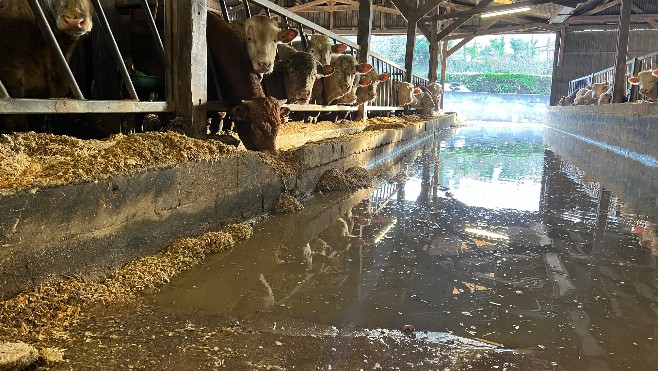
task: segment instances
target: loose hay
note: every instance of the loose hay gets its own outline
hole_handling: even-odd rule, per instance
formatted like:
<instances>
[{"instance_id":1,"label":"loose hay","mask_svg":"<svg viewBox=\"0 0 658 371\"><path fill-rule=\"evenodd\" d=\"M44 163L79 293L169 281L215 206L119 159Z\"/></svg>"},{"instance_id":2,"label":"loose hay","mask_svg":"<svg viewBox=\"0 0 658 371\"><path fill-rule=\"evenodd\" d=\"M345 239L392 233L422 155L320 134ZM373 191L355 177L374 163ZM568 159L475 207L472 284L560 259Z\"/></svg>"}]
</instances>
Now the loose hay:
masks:
<instances>
[{"instance_id":1,"label":"loose hay","mask_svg":"<svg viewBox=\"0 0 658 371\"><path fill-rule=\"evenodd\" d=\"M348 169L344 172L337 169L330 169L324 172L320 178L316 186L316 191L326 192L329 191L353 190L370 186L372 178L366 169L358 167L353 167Z\"/></svg>"},{"instance_id":2,"label":"loose hay","mask_svg":"<svg viewBox=\"0 0 658 371\"><path fill-rule=\"evenodd\" d=\"M139 292L157 287L170 281L172 277L199 264L207 255L229 249L237 242L251 237L253 230L251 226L246 224L235 224L226 227L218 232L211 232L195 237L187 237L177 240L165 249L152 256L145 257L130 263L119 269L110 277L102 283L86 282L76 279L70 279L52 284L42 285L30 291L25 292L0 303L0 339L19 339L32 342L43 340L51 337L62 336L63 332L78 321L84 311L94 305L110 302L132 301Z\"/></svg>"},{"instance_id":3,"label":"loose hay","mask_svg":"<svg viewBox=\"0 0 658 371\"><path fill-rule=\"evenodd\" d=\"M291 196L283 194L282 193L279 197L275 206L275 212L281 214L288 214L296 212L302 210L304 207L298 200Z\"/></svg>"},{"instance_id":4,"label":"loose hay","mask_svg":"<svg viewBox=\"0 0 658 371\"><path fill-rule=\"evenodd\" d=\"M0 188L17 188L29 186L49 186L88 181L105 178L112 174L164 167L187 161L209 160L232 152L236 149L214 140L199 140L169 131L167 132L154 132L126 135L120 134L114 135L105 140L83 140L72 137L30 132L9 134L0 136Z\"/></svg>"}]
</instances>

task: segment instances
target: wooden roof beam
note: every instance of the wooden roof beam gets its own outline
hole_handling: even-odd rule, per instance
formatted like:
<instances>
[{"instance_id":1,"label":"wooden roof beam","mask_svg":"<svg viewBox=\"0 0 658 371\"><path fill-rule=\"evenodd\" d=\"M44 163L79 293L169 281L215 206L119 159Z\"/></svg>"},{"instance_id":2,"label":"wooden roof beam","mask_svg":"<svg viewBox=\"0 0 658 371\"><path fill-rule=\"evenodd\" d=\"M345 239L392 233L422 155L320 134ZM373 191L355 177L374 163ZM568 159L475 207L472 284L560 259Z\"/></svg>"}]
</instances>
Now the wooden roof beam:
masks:
<instances>
[{"instance_id":1,"label":"wooden roof beam","mask_svg":"<svg viewBox=\"0 0 658 371\"><path fill-rule=\"evenodd\" d=\"M581 15L591 15L596 14L611 7L615 6L620 4L621 0L613 0L606 3L600 5L584 13L580 14Z\"/></svg>"},{"instance_id":2,"label":"wooden roof beam","mask_svg":"<svg viewBox=\"0 0 658 371\"><path fill-rule=\"evenodd\" d=\"M632 10L633 11L638 14L644 14L645 12L637 6L633 4L631 8ZM646 22L652 27L655 29L658 29L658 22L657 22L654 20L647 20Z\"/></svg>"},{"instance_id":3,"label":"wooden roof beam","mask_svg":"<svg viewBox=\"0 0 658 371\"><path fill-rule=\"evenodd\" d=\"M603 16L573 16L568 19L565 23L571 25L571 24L586 23L600 23L604 22L611 23L619 23L619 15L605 15ZM632 14L630 17L630 23L643 23L654 20L658 19L658 14Z\"/></svg>"},{"instance_id":4,"label":"wooden roof beam","mask_svg":"<svg viewBox=\"0 0 658 371\"><path fill-rule=\"evenodd\" d=\"M538 28L553 32L559 30L559 27L549 25L545 23L535 22L520 25L492 28L485 30L481 31L458 33L452 34L449 36L445 37L445 40L450 40L488 35L492 35L516 32L520 31L524 31Z\"/></svg>"},{"instance_id":5,"label":"wooden roof beam","mask_svg":"<svg viewBox=\"0 0 658 371\"><path fill-rule=\"evenodd\" d=\"M449 25L441 30L437 35L433 35L433 41L440 41L458 28L469 20L473 15L469 15L467 16L460 17L455 20ZM493 0L481 0L479 4L472 8L472 11L476 12L484 10L487 6L493 2Z\"/></svg>"},{"instance_id":6,"label":"wooden roof beam","mask_svg":"<svg viewBox=\"0 0 658 371\"><path fill-rule=\"evenodd\" d=\"M473 37L468 37L461 40L456 44L452 46L448 51L447 49L447 57L449 57L469 42L475 38ZM481 25L478 29L478 31L483 31L488 29L494 25L498 20L496 19L491 19L486 22L486 23Z\"/></svg>"},{"instance_id":7,"label":"wooden roof beam","mask_svg":"<svg viewBox=\"0 0 658 371\"><path fill-rule=\"evenodd\" d=\"M420 19L419 22L425 23L426 22L430 22L438 20L443 20L466 17L470 17L484 13L488 11L497 10L513 9L523 5L532 6L532 5L555 4L564 5L562 4L573 5L580 2L585 2L585 0L529 0L528 2L505 5L503 5L487 8L479 6L482 2L469 10L426 17Z\"/></svg>"}]
</instances>

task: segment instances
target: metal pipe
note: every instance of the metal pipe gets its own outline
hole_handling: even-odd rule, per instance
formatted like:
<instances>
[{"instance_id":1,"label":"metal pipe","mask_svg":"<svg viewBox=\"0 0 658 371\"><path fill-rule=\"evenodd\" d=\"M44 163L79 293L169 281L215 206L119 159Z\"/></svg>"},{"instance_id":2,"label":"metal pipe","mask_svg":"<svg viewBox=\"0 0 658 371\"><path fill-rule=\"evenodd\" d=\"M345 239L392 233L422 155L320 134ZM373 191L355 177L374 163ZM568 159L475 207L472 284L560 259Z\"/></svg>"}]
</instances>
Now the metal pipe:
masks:
<instances>
[{"instance_id":1,"label":"metal pipe","mask_svg":"<svg viewBox=\"0 0 658 371\"><path fill-rule=\"evenodd\" d=\"M209 61L208 65L208 69L211 75L212 81L216 90L216 91L218 98L217 100L222 102L223 104L223 100L219 86L219 82L217 72L215 68L214 63L212 56L210 52L208 52L208 61Z\"/></svg>"},{"instance_id":2,"label":"metal pipe","mask_svg":"<svg viewBox=\"0 0 658 371\"><path fill-rule=\"evenodd\" d=\"M41 30L46 41L51 49L55 54L57 62L63 71L73 95L77 99L85 99L79 87L64 56L52 30L38 0L28 0L34 14L36 18L36 22Z\"/></svg>"},{"instance_id":3,"label":"metal pipe","mask_svg":"<svg viewBox=\"0 0 658 371\"><path fill-rule=\"evenodd\" d=\"M8 92L2 82L1 80L0 82L0 98L10 98Z\"/></svg>"},{"instance_id":4,"label":"metal pipe","mask_svg":"<svg viewBox=\"0 0 658 371\"><path fill-rule=\"evenodd\" d=\"M133 84L130 77L111 29L108 21L103 10L99 0L92 0L92 4L93 4L100 22L101 27L105 32L111 51L119 69L119 71L123 79L129 95L132 100L139 100ZM34 2L38 0L30 0Z\"/></svg>"},{"instance_id":5,"label":"metal pipe","mask_svg":"<svg viewBox=\"0 0 658 371\"><path fill-rule=\"evenodd\" d=\"M150 30L153 37L156 42L156 46L161 59L164 65L165 69L169 69L169 64L168 60L159 32L158 32L155 20L148 5L147 0L140 0L143 9L147 16L147 19ZM157 12L157 6L156 9Z\"/></svg>"},{"instance_id":6,"label":"metal pipe","mask_svg":"<svg viewBox=\"0 0 658 371\"><path fill-rule=\"evenodd\" d=\"M301 38L302 50L305 52L309 51L308 50L308 40L304 32L304 28L302 24L299 24L299 35Z\"/></svg>"},{"instance_id":7,"label":"metal pipe","mask_svg":"<svg viewBox=\"0 0 658 371\"><path fill-rule=\"evenodd\" d=\"M251 17L251 11L249 5L248 0L242 0L244 9L245 11L245 19L247 19Z\"/></svg>"},{"instance_id":8,"label":"metal pipe","mask_svg":"<svg viewBox=\"0 0 658 371\"><path fill-rule=\"evenodd\" d=\"M230 20L228 12L228 9L225 0L219 0L220 8L223 16L226 22L229 22Z\"/></svg>"}]
</instances>

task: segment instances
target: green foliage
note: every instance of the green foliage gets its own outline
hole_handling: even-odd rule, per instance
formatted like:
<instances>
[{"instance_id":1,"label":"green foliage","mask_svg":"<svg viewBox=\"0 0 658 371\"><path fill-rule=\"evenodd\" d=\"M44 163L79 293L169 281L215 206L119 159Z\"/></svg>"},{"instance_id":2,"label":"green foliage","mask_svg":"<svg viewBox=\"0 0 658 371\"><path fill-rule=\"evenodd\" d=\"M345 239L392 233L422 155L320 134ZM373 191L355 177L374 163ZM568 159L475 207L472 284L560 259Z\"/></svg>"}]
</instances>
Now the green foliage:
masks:
<instances>
[{"instance_id":1,"label":"green foliage","mask_svg":"<svg viewBox=\"0 0 658 371\"><path fill-rule=\"evenodd\" d=\"M551 82L551 76L541 76L528 74L510 73L447 73L446 78L446 82L458 82L465 86L472 91L477 92L506 93L529 94L535 94L546 95L550 94Z\"/></svg>"}]
</instances>

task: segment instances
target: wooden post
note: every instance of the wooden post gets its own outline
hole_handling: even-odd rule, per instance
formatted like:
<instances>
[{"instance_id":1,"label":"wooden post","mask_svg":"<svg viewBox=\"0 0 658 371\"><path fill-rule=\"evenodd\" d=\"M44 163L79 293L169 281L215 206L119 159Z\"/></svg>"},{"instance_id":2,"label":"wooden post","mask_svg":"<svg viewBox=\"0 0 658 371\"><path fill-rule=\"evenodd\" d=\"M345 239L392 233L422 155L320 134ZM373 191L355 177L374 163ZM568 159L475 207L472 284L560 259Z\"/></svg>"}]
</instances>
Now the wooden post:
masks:
<instances>
[{"instance_id":1,"label":"wooden post","mask_svg":"<svg viewBox=\"0 0 658 371\"><path fill-rule=\"evenodd\" d=\"M626 63L628 51L628 45L630 29L631 8L633 4L632 0L622 0L621 4L619 26L615 66L615 76L613 92L613 103L622 103L626 94Z\"/></svg>"},{"instance_id":2,"label":"wooden post","mask_svg":"<svg viewBox=\"0 0 658 371\"><path fill-rule=\"evenodd\" d=\"M194 138L205 138L207 134L206 124L207 86L207 44L206 40L207 0L192 0L190 1L177 1L174 10L174 57L174 74L177 78L174 87L174 99L176 103L176 115L184 121L187 135Z\"/></svg>"},{"instance_id":3,"label":"wooden post","mask_svg":"<svg viewBox=\"0 0 658 371\"><path fill-rule=\"evenodd\" d=\"M446 75L447 61L448 55L447 40L442 41L441 56L441 82L440 86L443 88L446 82ZM444 101L445 91L444 94L441 94L440 103L439 107L441 112L443 112L444 105Z\"/></svg>"},{"instance_id":4,"label":"wooden post","mask_svg":"<svg viewBox=\"0 0 658 371\"><path fill-rule=\"evenodd\" d=\"M413 62L415 43L416 31L417 19L412 19L408 19L407 37L405 57L405 68L406 72L405 81L410 83L412 80L413 66Z\"/></svg>"},{"instance_id":5,"label":"wooden post","mask_svg":"<svg viewBox=\"0 0 658 371\"><path fill-rule=\"evenodd\" d=\"M357 54L357 59L359 63L368 63L368 59L369 47L371 39L372 19L372 0L359 0L359 7L357 35L357 43L360 48Z\"/></svg>"},{"instance_id":6,"label":"wooden post","mask_svg":"<svg viewBox=\"0 0 658 371\"><path fill-rule=\"evenodd\" d=\"M431 83L436 81L437 77L437 73L439 61L439 42L434 37L434 35L437 35L439 31L439 21L432 21L431 24L431 37L429 41L429 65L428 78ZM440 12L441 8L437 8L437 16Z\"/></svg>"}]
</instances>

